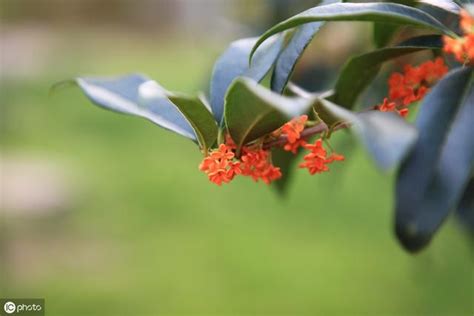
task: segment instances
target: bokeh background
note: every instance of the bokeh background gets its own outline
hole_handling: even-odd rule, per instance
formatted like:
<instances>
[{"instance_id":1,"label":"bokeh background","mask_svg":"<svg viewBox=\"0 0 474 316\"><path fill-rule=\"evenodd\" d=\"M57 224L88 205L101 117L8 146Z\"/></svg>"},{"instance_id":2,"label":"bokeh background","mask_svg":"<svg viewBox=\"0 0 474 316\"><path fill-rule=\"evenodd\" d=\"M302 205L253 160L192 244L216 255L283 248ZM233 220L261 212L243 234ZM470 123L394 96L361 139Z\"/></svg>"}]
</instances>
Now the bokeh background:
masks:
<instances>
[{"instance_id":1,"label":"bokeh background","mask_svg":"<svg viewBox=\"0 0 474 316\"><path fill-rule=\"evenodd\" d=\"M213 62L232 39L256 35L275 22L312 5L317 1L245 0L0 0L0 75L1 158L0 167L0 297L45 297L47 315L432 315L473 315L473 245L454 219L445 225L427 250L413 257L399 247L392 231L393 173L381 174L361 149L346 146L352 139L348 133L337 133L335 147L347 156L346 162L333 166L330 173L311 177L302 171L295 172L287 197L278 197L272 188L241 178L224 187L213 186L197 168L202 156L192 143L140 119L122 116L93 107L77 88L65 89L49 97L48 92L53 83L80 75L115 75L133 72L146 73L170 90L194 93L206 89ZM297 69L296 79L312 91L324 88L349 54L370 49L370 25L331 23L322 31Z\"/></svg>"}]
</instances>

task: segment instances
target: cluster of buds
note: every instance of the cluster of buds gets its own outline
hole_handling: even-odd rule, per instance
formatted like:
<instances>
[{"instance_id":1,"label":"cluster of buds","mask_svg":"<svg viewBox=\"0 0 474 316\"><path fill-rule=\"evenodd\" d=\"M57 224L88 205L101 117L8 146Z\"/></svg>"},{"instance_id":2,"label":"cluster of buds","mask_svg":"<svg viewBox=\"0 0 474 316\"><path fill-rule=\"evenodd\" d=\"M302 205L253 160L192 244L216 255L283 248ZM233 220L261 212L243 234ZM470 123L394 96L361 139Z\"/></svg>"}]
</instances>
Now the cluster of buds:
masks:
<instances>
[{"instance_id":1,"label":"cluster of buds","mask_svg":"<svg viewBox=\"0 0 474 316\"><path fill-rule=\"evenodd\" d=\"M443 59L439 57L432 61L428 61L416 67L410 65L406 65L403 73L394 73L390 76L388 81L389 87L389 96L380 104L376 107L383 112L397 112L400 116L405 117L409 114L409 105L421 100L429 91L432 86L448 72L448 68L445 64Z\"/></svg>"},{"instance_id":2,"label":"cluster of buds","mask_svg":"<svg viewBox=\"0 0 474 316\"><path fill-rule=\"evenodd\" d=\"M267 184L279 179L282 175L280 168L273 165L271 158L271 151L268 149L264 149L263 144L259 143L242 147L241 156L237 158L236 153L237 147L228 134L225 143L209 153L200 164L199 169L207 174L210 181L220 186L223 183L229 183L238 175L251 177L256 182L260 180ZM304 115L291 120L273 133L271 137L281 137L286 140L282 147L285 150L297 155L298 149L303 148L309 150L308 154L304 156L304 162L299 165L300 168L307 168L312 175L318 173L329 171L328 163L329 164L335 161L340 161L344 160L344 156L333 153L329 155L323 145L322 139L318 139L314 144L308 144L302 135L308 121L308 116Z\"/></svg>"},{"instance_id":3,"label":"cluster of buds","mask_svg":"<svg viewBox=\"0 0 474 316\"><path fill-rule=\"evenodd\" d=\"M460 26L464 36L455 38L453 38L446 36L443 37L444 43L444 52L449 54L453 54L456 59L460 62L464 64L469 64L474 65L474 17L469 14L467 10L461 10L460 17L461 15Z\"/></svg>"}]
</instances>

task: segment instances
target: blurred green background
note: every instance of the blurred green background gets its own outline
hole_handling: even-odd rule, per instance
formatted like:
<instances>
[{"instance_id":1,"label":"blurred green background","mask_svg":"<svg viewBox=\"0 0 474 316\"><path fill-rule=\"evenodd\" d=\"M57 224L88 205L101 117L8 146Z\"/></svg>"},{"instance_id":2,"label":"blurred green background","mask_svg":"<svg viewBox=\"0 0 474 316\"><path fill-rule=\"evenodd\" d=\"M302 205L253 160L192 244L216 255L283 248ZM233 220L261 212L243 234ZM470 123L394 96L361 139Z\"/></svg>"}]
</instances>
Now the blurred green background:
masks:
<instances>
[{"instance_id":1,"label":"blurred green background","mask_svg":"<svg viewBox=\"0 0 474 316\"><path fill-rule=\"evenodd\" d=\"M170 90L194 93L205 88L212 63L230 40L253 33L246 25L260 27L258 22L271 20L269 2L203 0L159 1L112 1L106 6L107 1L27 0L2 0L0 108L1 122L1 148L0 297L37 297L46 299L46 315L469 315L473 315L473 268L472 245L454 220L444 226L429 249L415 256L404 253L392 233L393 175L379 173L361 149L349 150L344 144L352 140L349 134L337 133L336 148L347 155L347 162L332 166L330 173L309 177L305 171L296 171L287 199L279 198L269 187L244 178L222 187L213 186L197 168L202 156L192 143L142 120L109 112L93 107L77 88L63 90L50 97L47 92L53 83L80 75L113 75L132 72L146 73ZM334 24L323 34L307 60L315 59L322 44L338 53L347 42L334 43L334 32L344 29L353 36L354 25ZM362 24L353 42L363 42L370 29ZM333 55L325 64L342 63Z\"/></svg>"}]
</instances>

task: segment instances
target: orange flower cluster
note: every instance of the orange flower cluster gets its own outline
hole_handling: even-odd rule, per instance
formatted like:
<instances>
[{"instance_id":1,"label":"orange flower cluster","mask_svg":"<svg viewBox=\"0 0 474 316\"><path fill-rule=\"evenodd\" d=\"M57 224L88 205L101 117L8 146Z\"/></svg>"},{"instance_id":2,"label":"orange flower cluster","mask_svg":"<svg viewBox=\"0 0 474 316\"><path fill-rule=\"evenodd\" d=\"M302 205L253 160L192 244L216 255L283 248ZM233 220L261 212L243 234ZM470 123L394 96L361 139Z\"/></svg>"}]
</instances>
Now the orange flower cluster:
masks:
<instances>
[{"instance_id":1,"label":"orange flower cluster","mask_svg":"<svg viewBox=\"0 0 474 316\"><path fill-rule=\"evenodd\" d=\"M262 144L257 144L242 147L242 154L238 160L235 153L237 147L229 135L227 135L225 143L221 145L206 156L198 168L207 174L210 181L220 186L223 183L228 183L234 179L236 175L241 175L250 177L256 182L260 180L267 184L279 179L282 175L280 168L274 166L271 161L271 152L262 148ZM323 146L322 139L318 139L314 144L308 144L302 137L302 133L308 120L308 116L304 115L290 121L276 131L272 133L273 139L284 135L286 142L283 148L295 154L300 147L304 148L310 151L304 158L304 163L300 164L299 168L307 168L311 174L321 173L329 170L327 165L335 161L340 161L344 160L344 156L333 153L329 155Z\"/></svg>"},{"instance_id":2,"label":"orange flower cluster","mask_svg":"<svg viewBox=\"0 0 474 316\"><path fill-rule=\"evenodd\" d=\"M466 10L461 10L460 17L461 18L460 23L461 29L465 35L463 37L453 38L446 36L443 37L444 43L444 52L449 54L453 54L458 61L464 64L469 64L474 65L474 17L469 14Z\"/></svg>"},{"instance_id":3,"label":"orange flower cluster","mask_svg":"<svg viewBox=\"0 0 474 316\"><path fill-rule=\"evenodd\" d=\"M383 103L380 104L376 107L383 112L396 112L403 117L407 116L409 112L408 106L411 104L420 100L428 93L430 88L442 77L448 72L448 68L445 64L443 58L437 58L433 61L428 61L416 67L410 65L406 65L403 73L394 73L390 76L388 81L389 87L389 97L384 99Z\"/></svg>"},{"instance_id":4,"label":"orange flower cluster","mask_svg":"<svg viewBox=\"0 0 474 316\"><path fill-rule=\"evenodd\" d=\"M270 161L270 152L262 149L255 149L248 147L242 147L243 154L238 161L235 155L236 146L230 137L226 137L226 144L222 144L208 155L199 166L199 169L207 174L210 181L220 186L223 183L228 183L232 181L236 175L242 175L252 177L256 182L260 179L267 184L280 178L281 176L280 168L273 166Z\"/></svg>"},{"instance_id":5,"label":"orange flower cluster","mask_svg":"<svg viewBox=\"0 0 474 316\"><path fill-rule=\"evenodd\" d=\"M298 166L301 168L307 168L311 175L324 172L329 171L329 167L327 165L335 161L343 161L345 158L341 155L333 153L328 157L327 152L323 146L322 139L318 139L314 144L307 144L303 146L311 152L303 157L305 161Z\"/></svg>"},{"instance_id":6,"label":"orange flower cluster","mask_svg":"<svg viewBox=\"0 0 474 316\"><path fill-rule=\"evenodd\" d=\"M241 173L240 164L241 163L233 161L235 155L231 147L225 144L221 144L219 148L210 153L202 162L199 167L199 169L207 174L210 181L215 183L220 186L223 183L228 183L233 180L236 175Z\"/></svg>"},{"instance_id":7,"label":"orange flower cluster","mask_svg":"<svg viewBox=\"0 0 474 316\"><path fill-rule=\"evenodd\" d=\"M280 168L273 166L270 160L270 152L262 149L254 150L244 147L243 150L243 154L241 158L241 165L242 175L252 177L254 181L258 181L260 179L267 184L278 179L282 176Z\"/></svg>"},{"instance_id":8,"label":"orange flower cluster","mask_svg":"<svg viewBox=\"0 0 474 316\"><path fill-rule=\"evenodd\" d=\"M289 122L284 125L281 129L281 133L287 137L287 142L283 147L285 151L289 151L296 154L298 149L306 145L306 141L301 138L301 133L304 129L306 123L308 119L308 115L304 115L293 119Z\"/></svg>"}]
</instances>

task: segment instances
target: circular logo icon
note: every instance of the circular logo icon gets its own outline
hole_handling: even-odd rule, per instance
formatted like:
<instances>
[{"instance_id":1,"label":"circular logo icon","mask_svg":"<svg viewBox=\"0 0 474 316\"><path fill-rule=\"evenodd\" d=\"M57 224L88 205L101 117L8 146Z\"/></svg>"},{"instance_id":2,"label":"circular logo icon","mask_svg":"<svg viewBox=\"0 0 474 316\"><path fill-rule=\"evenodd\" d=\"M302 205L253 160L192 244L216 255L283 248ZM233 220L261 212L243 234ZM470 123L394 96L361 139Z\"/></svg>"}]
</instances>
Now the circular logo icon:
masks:
<instances>
[{"instance_id":1,"label":"circular logo icon","mask_svg":"<svg viewBox=\"0 0 474 316\"><path fill-rule=\"evenodd\" d=\"M4 310L7 314L11 314L15 312L16 308L16 305L12 302L9 301L4 304Z\"/></svg>"}]
</instances>

